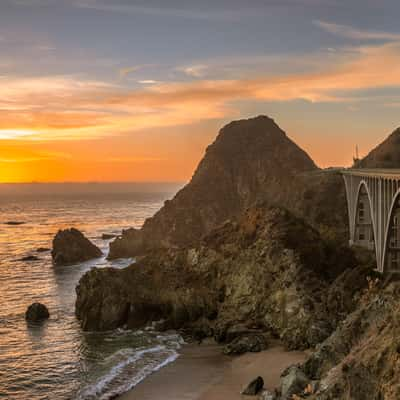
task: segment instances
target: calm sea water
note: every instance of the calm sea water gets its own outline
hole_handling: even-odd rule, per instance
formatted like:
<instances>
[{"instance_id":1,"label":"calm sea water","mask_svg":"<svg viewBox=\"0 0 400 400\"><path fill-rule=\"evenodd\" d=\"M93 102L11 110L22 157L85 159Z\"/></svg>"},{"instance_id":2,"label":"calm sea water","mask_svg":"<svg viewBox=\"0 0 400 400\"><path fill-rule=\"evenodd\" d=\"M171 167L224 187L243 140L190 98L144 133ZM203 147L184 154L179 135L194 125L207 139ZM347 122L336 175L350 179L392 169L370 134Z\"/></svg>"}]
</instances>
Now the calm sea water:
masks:
<instances>
[{"instance_id":1,"label":"calm sea water","mask_svg":"<svg viewBox=\"0 0 400 400\"><path fill-rule=\"evenodd\" d=\"M83 273L95 266L123 268L131 263L130 258L111 262L103 258L67 267L52 267L50 253L36 253L38 247L51 247L51 241L57 230L73 226L81 230L107 254L108 242L101 239L102 233L120 233L123 228L140 227L145 218L154 214L162 205L164 200L171 197L171 193L91 194L65 194L49 195L5 194L0 192L0 398L21 400L66 399L108 399L133 387L148 375L176 358L181 342L180 337L173 333L160 334L149 328L139 331L118 331L103 333L83 333L74 315L75 287ZM52 315L43 325L29 326L23 317L28 305L38 300L47 305ZM27 255L37 255L41 260L30 262L19 261ZM6 221L23 221L23 225L14 226L6 225Z\"/></svg>"}]
</instances>

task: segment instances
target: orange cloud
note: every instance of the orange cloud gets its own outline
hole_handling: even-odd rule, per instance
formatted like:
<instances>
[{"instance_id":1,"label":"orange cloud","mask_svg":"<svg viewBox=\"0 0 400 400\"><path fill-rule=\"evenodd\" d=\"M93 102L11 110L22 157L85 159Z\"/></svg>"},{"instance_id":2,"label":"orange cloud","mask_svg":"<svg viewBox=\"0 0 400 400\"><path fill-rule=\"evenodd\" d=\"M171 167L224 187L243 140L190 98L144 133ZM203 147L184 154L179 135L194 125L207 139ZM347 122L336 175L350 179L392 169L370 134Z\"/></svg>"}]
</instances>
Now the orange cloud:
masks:
<instances>
[{"instance_id":1,"label":"orange cloud","mask_svg":"<svg viewBox=\"0 0 400 400\"><path fill-rule=\"evenodd\" d=\"M34 140L55 140L59 139L100 137L149 128L185 125L204 120L236 116L237 111L232 102L239 100L262 101L286 101L300 99L316 102L347 102L352 101L351 97L344 97L340 93L371 88L383 88L400 86L400 42L394 42L376 46L367 46L354 49L345 49L330 56L327 66L326 54L320 56L320 68L308 73L262 76L251 79L221 80L198 80L190 82L177 82L153 84L145 88L129 89L101 82L76 80L71 77L16 79L4 81L0 88L0 138L8 138L14 130L15 137L31 135ZM346 62L344 55L348 56Z\"/></svg>"}]
</instances>

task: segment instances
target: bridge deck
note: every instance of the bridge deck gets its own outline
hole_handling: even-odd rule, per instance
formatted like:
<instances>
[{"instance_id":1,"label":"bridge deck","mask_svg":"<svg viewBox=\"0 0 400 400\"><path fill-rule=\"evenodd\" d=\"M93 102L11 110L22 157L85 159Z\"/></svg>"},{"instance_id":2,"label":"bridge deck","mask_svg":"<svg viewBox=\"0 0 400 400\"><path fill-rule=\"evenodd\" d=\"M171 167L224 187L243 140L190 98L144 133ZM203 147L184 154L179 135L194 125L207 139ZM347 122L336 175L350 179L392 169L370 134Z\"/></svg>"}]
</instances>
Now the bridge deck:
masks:
<instances>
[{"instance_id":1,"label":"bridge deck","mask_svg":"<svg viewBox=\"0 0 400 400\"><path fill-rule=\"evenodd\" d=\"M363 176L382 178L400 179L400 169L356 169L350 168L348 169L342 169L341 173L346 175Z\"/></svg>"}]
</instances>

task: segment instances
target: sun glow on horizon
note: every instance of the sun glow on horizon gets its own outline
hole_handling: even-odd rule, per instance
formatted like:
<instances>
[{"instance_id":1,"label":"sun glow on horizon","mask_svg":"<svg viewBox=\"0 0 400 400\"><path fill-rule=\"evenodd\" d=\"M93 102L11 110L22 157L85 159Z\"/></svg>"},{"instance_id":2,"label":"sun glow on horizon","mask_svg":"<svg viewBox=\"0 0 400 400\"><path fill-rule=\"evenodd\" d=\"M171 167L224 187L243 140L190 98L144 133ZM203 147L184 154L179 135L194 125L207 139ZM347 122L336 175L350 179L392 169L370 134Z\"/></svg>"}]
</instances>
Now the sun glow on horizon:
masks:
<instances>
[{"instance_id":1,"label":"sun glow on horizon","mask_svg":"<svg viewBox=\"0 0 400 400\"><path fill-rule=\"evenodd\" d=\"M0 140L11 139L26 138L24 137L36 135L40 132L38 132L33 130L19 129L0 129Z\"/></svg>"}]
</instances>

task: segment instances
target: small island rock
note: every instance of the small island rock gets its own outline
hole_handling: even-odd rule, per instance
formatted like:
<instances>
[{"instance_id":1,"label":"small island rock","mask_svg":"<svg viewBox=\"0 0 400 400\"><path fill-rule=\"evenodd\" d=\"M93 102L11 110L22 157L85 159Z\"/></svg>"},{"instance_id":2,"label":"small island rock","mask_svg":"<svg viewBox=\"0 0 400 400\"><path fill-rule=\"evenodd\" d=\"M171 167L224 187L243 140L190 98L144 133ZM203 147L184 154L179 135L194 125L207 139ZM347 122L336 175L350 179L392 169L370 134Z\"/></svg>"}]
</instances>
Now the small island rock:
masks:
<instances>
[{"instance_id":1,"label":"small island rock","mask_svg":"<svg viewBox=\"0 0 400 400\"><path fill-rule=\"evenodd\" d=\"M49 318L50 316L49 312L46 306L40 303L32 303L28 308L25 314L25 317L27 321L32 322L36 322L44 320Z\"/></svg>"},{"instance_id":2,"label":"small island rock","mask_svg":"<svg viewBox=\"0 0 400 400\"><path fill-rule=\"evenodd\" d=\"M61 230L57 233L53 240L52 258L55 265L67 265L85 261L102 256L101 250L87 239L80 231L72 227L71 229Z\"/></svg>"},{"instance_id":3,"label":"small island rock","mask_svg":"<svg viewBox=\"0 0 400 400\"><path fill-rule=\"evenodd\" d=\"M40 260L37 256L31 255L27 255L29 256L26 256L20 259L20 261L36 261Z\"/></svg>"},{"instance_id":4,"label":"small island rock","mask_svg":"<svg viewBox=\"0 0 400 400\"><path fill-rule=\"evenodd\" d=\"M51 250L51 249L44 247L40 247L35 250L39 253L47 252Z\"/></svg>"}]
</instances>

